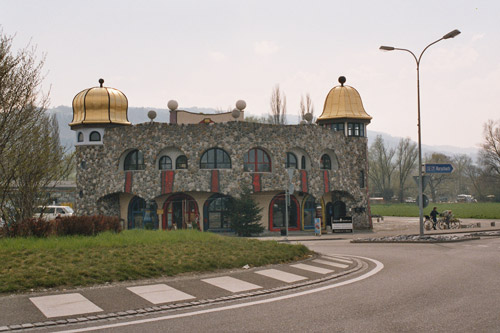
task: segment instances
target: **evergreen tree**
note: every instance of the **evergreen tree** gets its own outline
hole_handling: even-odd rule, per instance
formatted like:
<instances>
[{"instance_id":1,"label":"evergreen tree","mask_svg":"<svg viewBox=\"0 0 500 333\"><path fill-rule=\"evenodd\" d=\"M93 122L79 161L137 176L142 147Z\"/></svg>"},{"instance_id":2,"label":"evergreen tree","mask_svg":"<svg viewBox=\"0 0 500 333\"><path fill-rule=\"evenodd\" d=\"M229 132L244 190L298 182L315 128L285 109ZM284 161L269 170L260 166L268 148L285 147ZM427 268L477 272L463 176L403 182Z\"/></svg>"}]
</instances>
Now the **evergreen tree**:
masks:
<instances>
[{"instance_id":1,"label":"evergreen tree","mask_svg":"<svg viewBox=\"0 0 500 333\"><path fill-rule=\"evenodd\" d=\"M231 227L237 235L247 237L253 235L262 233L264 231L264 227L260 223L262 216L261 214L262 208L260 208L252 197L249 189L245 188L240 198L231 198L228 209Z\"/></svg>"}]
</instances>

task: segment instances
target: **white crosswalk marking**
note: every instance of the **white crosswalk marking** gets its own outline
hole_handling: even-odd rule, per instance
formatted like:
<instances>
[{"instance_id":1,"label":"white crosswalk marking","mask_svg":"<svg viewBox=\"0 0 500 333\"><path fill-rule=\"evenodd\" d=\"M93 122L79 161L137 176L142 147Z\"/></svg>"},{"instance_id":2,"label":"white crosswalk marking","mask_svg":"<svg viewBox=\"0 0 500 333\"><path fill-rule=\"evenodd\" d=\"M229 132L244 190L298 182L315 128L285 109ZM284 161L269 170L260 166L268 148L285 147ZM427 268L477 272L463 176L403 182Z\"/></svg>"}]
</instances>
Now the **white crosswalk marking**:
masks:
<instances>
[{"instance_id":1,"label":"white crosswalk marking","mask_svg":"<svg viewBox=\"0 0 500 333\"><path fill-rule=\"evenodd\" d=\"M48 318L92 313L104 311L79 293L73 293L71 294L53 295L49 296L33 297L30 298L31 302Z\"/></svg>"},{"instance_id":2,"label":"white crosswalk marking","mask_svg":"<svg viewBox=\"0 0 500 333\"><path fill-rule=\"evenodd\" d=\"M305 264L294 264L296 265L291 265L291 267L313 272L321 274L327 274L335 271L331 270L314 266Z\"/></svg>"},{"instance_id":3,"label":"white crosswalk marking","mask_svg":"<svg viewBox=\"0 0 500 333\"><path fill-rule=\"evenodd\" d=\"M131 287L127 288L127 289L150 302L156 304L171 302L197 298L193 296L173 288L165 284L158 284L152 285Z\"/></svg>"},{"instance_id":4,"label":"white crosswalk marking","mask_svg":"<svg viewBox=\"0 0 500 333\"><path fill-rule=\"evenodd\" d=\"M325 265L328 265L334 267L341 268L345 268L349 267L349 265L338 263L337 263L330 261L318 259L314 259L313 262Z\"/></svg>"},{"instance_id":5,"label":"white crosswalk marking","mask_svg":"<svg viewBox=\"0 0 500 333\"><path fill-rule=\"evenodd\" d=\"M262 288L263 287L247 282L232 277L226 276L214 278L206 279L202 279L201 281L208 283L215 286L226 290L232 292L238 292Z\"/></svg>"},{"instance_id":6,"label":"white crosswalk marking","mask_svg":"<svg viewBox=\"0 0 500 333\"><path fill-rule=\"evenodd\" d=\"M258 271L255 273L265 276L278 280L289 283L307 279L307 278L302 276L282 271L275 269L269 269L265 270Z\"/></svg>"}]
</instances>

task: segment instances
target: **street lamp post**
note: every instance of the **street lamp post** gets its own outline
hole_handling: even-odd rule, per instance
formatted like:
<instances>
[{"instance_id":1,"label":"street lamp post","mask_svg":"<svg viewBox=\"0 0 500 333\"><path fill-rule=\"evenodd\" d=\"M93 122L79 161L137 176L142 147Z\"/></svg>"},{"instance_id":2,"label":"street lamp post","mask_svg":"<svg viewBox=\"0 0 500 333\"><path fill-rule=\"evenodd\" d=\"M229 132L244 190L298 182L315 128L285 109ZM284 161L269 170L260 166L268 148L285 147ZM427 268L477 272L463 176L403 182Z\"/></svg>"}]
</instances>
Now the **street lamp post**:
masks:
<instances>
[{"instance_id":1,"label":"street lamp post","mask_svg":"<svg viewBox=\"0 0 500 333\"><path fill-rule=\"evenodd\" d=\"M431 46L442 40L452 38L460 34L459 30L455 29L445 35L441 38L431 43L425 47L418 58L416 56L413 52L407 49L400 48L396 48L391 46L382 46L378 49L385 51L392 51L397 50L409 52L414 58L416 62L417 68L417 97L418 119L417 123L418 131L418 169L419 175L418 188L419 192L418 196L419 206L419 222L420 236L424 236L423 217L423 189L422 166L421 134L420 102L420 92L419 75L419 71L420 63L422 56L427 49Z\"/></svg>"}]
</instances>

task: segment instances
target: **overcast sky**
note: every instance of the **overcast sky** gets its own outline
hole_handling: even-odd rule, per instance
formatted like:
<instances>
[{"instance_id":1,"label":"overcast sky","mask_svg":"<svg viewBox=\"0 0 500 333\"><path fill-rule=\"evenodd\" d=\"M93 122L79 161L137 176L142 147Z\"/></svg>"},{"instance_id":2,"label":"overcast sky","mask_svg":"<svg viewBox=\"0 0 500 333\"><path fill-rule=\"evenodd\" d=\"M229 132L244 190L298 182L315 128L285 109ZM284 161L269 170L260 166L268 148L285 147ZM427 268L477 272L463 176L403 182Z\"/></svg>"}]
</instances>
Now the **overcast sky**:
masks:
<instances>
[{"instance_id":1,"label":"overcast sky","mask_svg":"<svg viewBox=\"0 0 500 333\"><path fill-rule=\"evenodd\" d=\"M368 130L382 131L395 136L417 138L416 63L409 53L399 51L379 52L379 46L386 45L409 49L418 55L429 44L455 28L463 32L453 39L444 40L430 47L423 56L420 69L422 124L422 143L432 145L451 145L472 148L481 142L483 124L489 119L500 119L500 1L449 0L339 1L291 1L184 0L180 1L100 1L0 0L0 24L5 35L16 34L15 47L20 48L29 43L36 44L40 55L46 54L46 91L50 87L52 106L70 105L74 96L83 89L98 85L98 78L104 78L106 85L125 92L131 107L165 108L169 99L176 99L180 108L196 106L229 110L239 98L247 101L247 113L258 115L268 114L271 90L277 83L286 94L289 114L297 115L301 96L310 93L317 117L321 114L326 95L341 75L347 76L347 84L357 89L361 96L365 109L373 118Z\"/></svg>"}]
</instances>

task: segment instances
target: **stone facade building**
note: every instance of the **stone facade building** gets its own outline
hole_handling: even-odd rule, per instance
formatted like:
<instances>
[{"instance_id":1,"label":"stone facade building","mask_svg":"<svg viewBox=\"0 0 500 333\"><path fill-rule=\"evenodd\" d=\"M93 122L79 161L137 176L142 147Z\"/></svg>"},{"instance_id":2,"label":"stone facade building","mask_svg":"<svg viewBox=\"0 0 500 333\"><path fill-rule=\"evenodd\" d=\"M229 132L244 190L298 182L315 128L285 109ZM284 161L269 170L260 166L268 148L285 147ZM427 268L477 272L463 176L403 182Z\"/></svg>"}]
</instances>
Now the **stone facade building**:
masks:
<instances>
[{"instance_id":1,"label":"stone facade building","mask_svg":"<svg viewBox=\"0 0 500 333\"><path fill-rule=\"evenodd\" d=\"M193 114L177 109L177 102L169 101L170 123L154 122L154 112L149 114L152 122L132 125L127 120L127 99L120 91L102 86L83 90L73 100L74 117L70 126L76 132L77 178L77 191L76 208L77 214L103 214L120 216L127 228L147 228L168 230L178 228L196 228L206 231L229 231L229 222L226 216L226 203L229 197L238 197L245 187L251 189L253 197L262 209L262 223L268 231L280 231L285 224L285 189L291 189L289 212L289 230L301 230L314 229L314 217L321 217L323 229L336 220L352 218L355 230L371 228L367 184L367 149L366 126L372 118L364 111L358 92L354 88L344 85L345 79L341 77L341 85L333 88L327 96L324 109L316 124L279 125L245 122L243 116L244 102L238 100L235 111L224 114Z\"/></svg>"}]
</instances>

